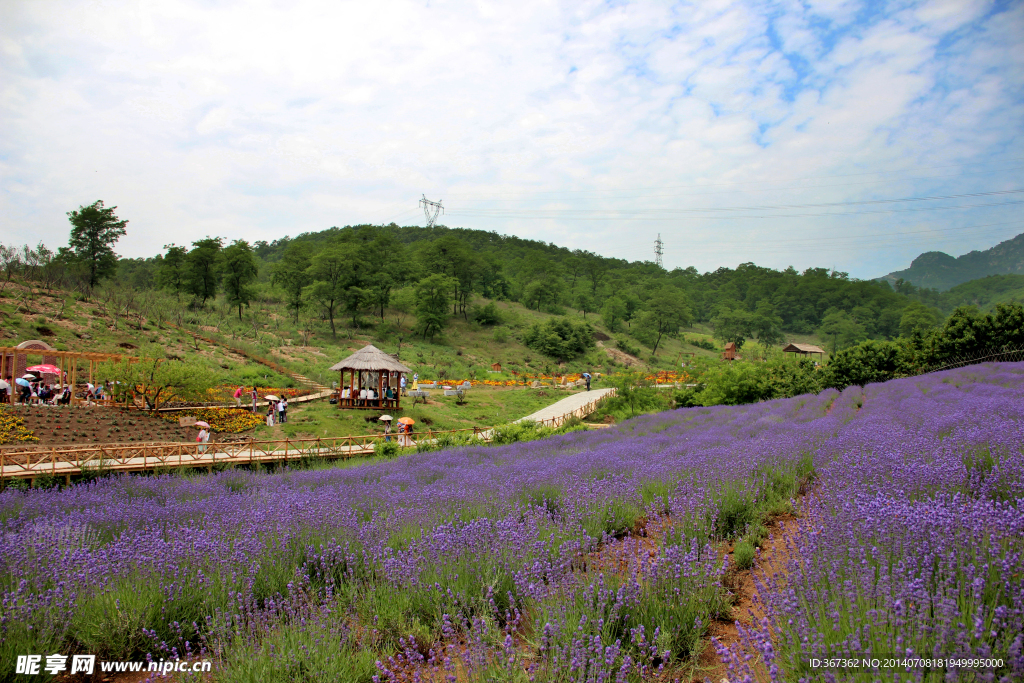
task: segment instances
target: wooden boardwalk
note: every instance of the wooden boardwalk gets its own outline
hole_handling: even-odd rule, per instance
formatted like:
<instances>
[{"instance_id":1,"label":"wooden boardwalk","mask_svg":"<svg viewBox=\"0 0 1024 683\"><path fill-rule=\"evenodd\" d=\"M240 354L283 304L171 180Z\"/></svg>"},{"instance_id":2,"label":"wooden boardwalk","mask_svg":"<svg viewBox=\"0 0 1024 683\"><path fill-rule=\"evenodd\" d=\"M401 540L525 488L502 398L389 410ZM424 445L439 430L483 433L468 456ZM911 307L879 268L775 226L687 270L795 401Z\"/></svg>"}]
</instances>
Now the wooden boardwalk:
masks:
<instances>
[{"instance_id":1,"label":"wooden boardwalk","mask_svg":"<svg viewBox=\"0 0 1024 683\"><path fill-rule=\"evenodd\" d=\"M71 477L90 472L134 472L183 468L205 468L212 471L214 467L272 462L285 462L313 458L344 459L372 454L376 443L385 440L385 435L377 433L354 436L278 440L199 443L192 442L133 444L107 444L91 446L41 447L16 451L0 448L0 479L35 479L43 475L62 477L69 483ZM602 389L573 395L519 420L557 427L572 417L583 417L593 412L602 399L613 393L614 389ZM429 430L415 433L416 437L430 442L445 434L472 434L485 441L489 441L491 428L477 428L442 431ZM400 435L392 433L390 439L397 441Z\"/></svg>"}]
</instances>

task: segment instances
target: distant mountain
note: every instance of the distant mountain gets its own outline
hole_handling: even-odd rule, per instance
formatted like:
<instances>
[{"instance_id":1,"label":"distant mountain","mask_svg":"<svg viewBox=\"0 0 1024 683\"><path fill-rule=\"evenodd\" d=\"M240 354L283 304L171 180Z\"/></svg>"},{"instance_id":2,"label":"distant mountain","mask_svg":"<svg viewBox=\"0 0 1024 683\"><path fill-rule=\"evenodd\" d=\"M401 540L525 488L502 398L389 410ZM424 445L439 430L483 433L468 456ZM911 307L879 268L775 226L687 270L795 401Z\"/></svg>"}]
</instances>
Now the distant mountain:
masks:
<instances>
[{"instance_id":1,"label":"distant mountain","mask_svg":"<svg viewBox=\"0 0 1024 683\"><path fill-rule=\"evenodd\" d=\"M993 275L1024 273L1024 233L984 251L974 251L955 258L943 252L926 252L914 259L908 269L891 273L879 279L895 284L897 279L902 279L919 287L936 289L940 291L945 291L959 284Z\"/></svg>"}]
</instances>

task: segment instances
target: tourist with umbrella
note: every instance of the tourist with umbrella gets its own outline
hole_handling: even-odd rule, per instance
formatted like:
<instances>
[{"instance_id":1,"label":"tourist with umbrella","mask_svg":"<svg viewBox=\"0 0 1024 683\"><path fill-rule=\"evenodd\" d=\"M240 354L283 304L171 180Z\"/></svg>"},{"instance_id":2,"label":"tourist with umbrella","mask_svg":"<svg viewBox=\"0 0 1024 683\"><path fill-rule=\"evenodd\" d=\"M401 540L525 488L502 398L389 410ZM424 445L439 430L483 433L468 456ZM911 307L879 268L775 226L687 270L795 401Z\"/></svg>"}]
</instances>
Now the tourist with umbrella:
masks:
<instances>
[{"instance_id":1,"label":"tourist with umbrella","mask_svg":"<svg viewBox=\"0 0 1024 683\"><path fill-rule=\"evenodd\" d=\"M32 393L30 381L24 377L20 377L15 380L15 384L19 387L19 403L27 403Z\"/></svg>"},{"instance_id":2,"label":"tourist with umbrella","mask_svg":"<svg viewBox=\"0 0 1024 683\"><path fill-rule=\"evenodd\" d=\"M268 395L263 398L268 401L267 418L267 426L272 427L275 425L276 411L276 402L280 400L276 395Z\"/></svg>"},{"instance_id":3,"label":"tourist with umbrella","mask_svg":"<svg viewBox=\"0 0 1024 683\"><path fill-rule=\"evenodd\" d=\"M590 391L591 387L591 373L585 372L581 374L585 380L586 384L586 391Z\"/></svg>"},{"instance_id":4,"label":"tourist with umbrella","mask_svg":"<svg viewBox=\"0 0 1024 683\"><path fill-rule=\"evenodd\" d=\"M412 435L413 430L412 427L415 421L409 417L401 417L398 421L403 432L402 441L402 446L413 446Z\"/></svg>"},{"instance_id":5,"label":"tourist with umbrella","mask_svg":"<svg viewBox=\"0 0 1024 683\"><path fill-rule=\"evenodd\" d=\"M210 431L209 433L210 425L204 421L196 421L195 426L201 428L195 440L201 444L198 448L199 453L205 453L210 436Z\"/></svg>"},{"instance_id":6,"label":"tourist with umbrella","mask_svg":"<svg viewBox=\"0 0 1024 683\"><path fill-rule=\"evenodd\" d=\"M391 422L393 419L393 417L389 415L382 415L377 419L384 422L384 426L385 442L390 442L391 426Z\"/></svg>"}]
</instances>

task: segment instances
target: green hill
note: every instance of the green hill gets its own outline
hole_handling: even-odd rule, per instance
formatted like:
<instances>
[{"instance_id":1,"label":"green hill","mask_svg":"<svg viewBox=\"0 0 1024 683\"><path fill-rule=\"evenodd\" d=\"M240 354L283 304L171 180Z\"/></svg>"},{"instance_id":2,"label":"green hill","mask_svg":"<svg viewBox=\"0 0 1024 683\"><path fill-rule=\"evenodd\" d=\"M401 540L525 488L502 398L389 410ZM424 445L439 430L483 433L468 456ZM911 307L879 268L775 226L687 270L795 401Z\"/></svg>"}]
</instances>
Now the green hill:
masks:
<instances>
[{"instance_id":1,"label":"green hill","mask_svg":"<svg viewBox=\"0 0 1024 683\"><path fill-rule=\"evenodd\" d=\"M914 259L908 269L892 272L880 279L889 282L895 287L900 279L922 288L930 288L942 292L963 283L993 275L1024 273L1024 233L984 251L973 251L955 258L942 252L926 252Z\"/></svg>"}]
</instances>

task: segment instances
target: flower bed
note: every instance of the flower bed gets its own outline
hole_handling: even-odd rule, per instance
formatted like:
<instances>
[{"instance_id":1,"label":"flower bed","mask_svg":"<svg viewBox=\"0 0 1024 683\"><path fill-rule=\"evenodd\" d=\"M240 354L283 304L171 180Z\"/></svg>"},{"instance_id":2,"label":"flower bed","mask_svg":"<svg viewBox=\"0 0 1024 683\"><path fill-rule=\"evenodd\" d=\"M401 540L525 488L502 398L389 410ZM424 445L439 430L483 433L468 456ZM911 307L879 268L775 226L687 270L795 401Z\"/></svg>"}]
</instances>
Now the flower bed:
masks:
<instances>
[{"instance_id":1,"label":"flower bed","mask_svg":"<svg viewBox=\"0 0 1024 683\"><path fill-rule=\"evenodd\" d=\"M12 413L12 412L7 406L0 406L0 444L35 442L40 441L34 432L26 427L23 419Z\"/></svg>"},{"instance_id":2,"label":"flower bed","mask_svg":"<svg viewBox=\"0 0 1024 683\"><path fill-rule=\"evenodd\" d=\"M264 423L264 418L260 414L234 408L196 408L183 411L167 412L160 414L163 420L177 424L182 416L193 416L200 420L208 422L212 431L216 432L239 433L250 430Z\"/></svg>"}]
</instances>

